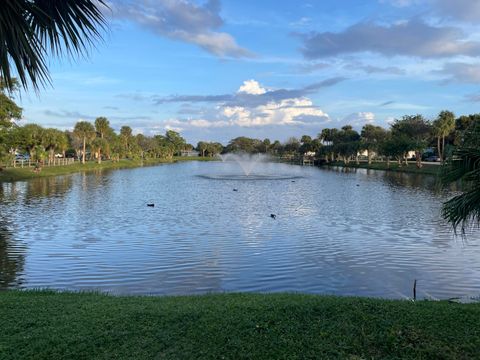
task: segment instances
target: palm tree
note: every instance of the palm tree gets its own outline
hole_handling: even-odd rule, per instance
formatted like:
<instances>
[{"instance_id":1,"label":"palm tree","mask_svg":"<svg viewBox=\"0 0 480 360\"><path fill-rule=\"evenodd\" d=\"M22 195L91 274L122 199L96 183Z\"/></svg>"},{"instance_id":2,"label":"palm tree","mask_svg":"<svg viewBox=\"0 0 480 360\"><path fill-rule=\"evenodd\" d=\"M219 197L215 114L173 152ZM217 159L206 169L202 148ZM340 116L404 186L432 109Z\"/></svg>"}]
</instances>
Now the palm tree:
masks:
<instances>
[{"instance_id":1,"label":"palm tree","mask_svg":"<svg viewBox=\"0 0 480 360\"><path fill-rule=\"evenodd\" d=\"M57 129L49 128L44 130L42 141L44 147L47 152L48 150L48 162L49 164L53 162L55 157L55 151L61 148L64 141L65 143L65 134L61 131Z\"/></svg>"},{"instance_id":2,"label":"palm tree","mask_svg":"<svg viewBox=\"0 0 480 360\"><path fill-rule=\"evenodd\" d=\"M461 225L462 233L467 225L475 222L480 226L480 121L477 121L466 131L464 139L447 163L447 169L442 179L447 183L461 181L464 192L460 195L456 196L445 203L443 207L443 215L453 226L455 230Z\"/></svg>"},{"instance_id":3,"label":"palm tree","mask_svg":"<svg viewBox=\"0 0 480 360\"><path fill-rule=\"evenodd\" d=\"M129 148L130 140L132 136L132 131L131 127L127 126L122 126L120 130L120 137L124 147L125 153L128 154Z\"/></svg>"},{"instance_id":4,"label":"palm tree","mask_svg":"<svg viewBox=\"0 0 480 360\"><path fill-rule=\"evenodd\" d=\"M105 28L106 23L100 7L106 7L106 2L102 0L1 0L0 5L0 77L4 80L7 90L13 90L15 86L12 68L14 68L21 84L26 89L30 81L36 90L41 85L50 84L50 79L47 64L47 58L48 52L58 57L64 54L71 55L85 55L96 40L102 38L99 29Z\"/></svg>"},{"instance_id":5,"label":"palm tree","mask_svg":"<svg viewBox=\"0 0 480 360\"><path fill-rule=\"evenodd\" d=\"M92 152L96 153L97 159L98 164L100 164L102 159L102 151L106 150L108 146L107 141L104 139L100 138L96 138L92 141L91 148L92 148Z\"/></svg>"},{"instance_id":6,"label":"palm tree","mask_svg":"<svg viewBox=\"0 0 480 360\"><path fill-rule=\"evenodd\" d=\"M91 142L95 137L96 133L94 128L92 124L86 121L80 121L76 123L73 133L75 137L81 141L82 141L83 146L82 159L82 164L85 164L86 146L86 144Z\"/></svg>"},{"instance_id":7,"label":"palm tree","mask_svg":"<svg viewBox=\"0 0 480 360\"><path fill-rule=\"evenodd\" d=\"M108 119L105 117L98 117L95 121L95 127L96 131L102 140L103 139L104 139L106 134L110 128L110 124Z\"/></svg>"},{"instance_id":8,"label":"palm tree","mask_svg":"<svg viewBox=\"0 0 480 360\"><path fill-rule=\"evenodd\" d=\"M437 139L437 143L438 153L441 161L443 164L445 157L445 137L449 135L455 128L455 116L452 112L448 111L441 111L437 118L433 123L433 131Z\"/></svg>"}]
</instances>

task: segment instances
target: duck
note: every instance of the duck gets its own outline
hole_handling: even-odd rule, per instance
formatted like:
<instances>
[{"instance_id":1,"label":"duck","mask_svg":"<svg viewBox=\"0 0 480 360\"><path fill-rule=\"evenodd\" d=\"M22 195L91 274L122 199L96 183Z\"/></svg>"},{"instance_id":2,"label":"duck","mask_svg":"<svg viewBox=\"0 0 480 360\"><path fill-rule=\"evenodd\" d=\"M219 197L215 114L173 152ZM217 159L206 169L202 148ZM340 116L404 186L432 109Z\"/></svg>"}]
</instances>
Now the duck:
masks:
<instances>
[{"instance_id":1,"label":"duck","mask_svg":"<svg viewBox=\"0 0 480 360\"><path fill-rule=\"evenodd\" d=\"M239 190L235 188L232 190L236 192Z\"/></svg>"},{"instance_id":2,"label":"duck","mask_svg":"<svg viewBox=\"0 0 480 360\"><path fill-rule=\"evenodd\" d=\"M276 219L276 214L270 214L270 216L272 219Z\"/></svg>"},{"instance_id":3,"label":"duck","mask_svg":"<svg viewBox=\"0 0 480 360\"><path fill-rule=\"evenodd\" d=\"M153 207L156 205L153 203L148 203L147 206L149 207Z\"/></svg>"}]
</instances>

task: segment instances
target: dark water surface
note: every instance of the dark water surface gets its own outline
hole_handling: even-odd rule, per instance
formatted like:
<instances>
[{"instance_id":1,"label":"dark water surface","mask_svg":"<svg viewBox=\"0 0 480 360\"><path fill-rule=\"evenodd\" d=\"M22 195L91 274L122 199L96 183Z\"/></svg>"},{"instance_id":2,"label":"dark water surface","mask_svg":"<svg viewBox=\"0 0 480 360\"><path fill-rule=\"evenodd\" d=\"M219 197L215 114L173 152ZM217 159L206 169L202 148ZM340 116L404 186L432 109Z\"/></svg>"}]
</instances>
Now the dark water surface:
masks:
<instances>
[{"instance_id":1,"label":"dark water surface","mask_svg":"<svg viewBox=\"0 0 480 360\"><path fill-rule=\"evenodd\" d=\"M362 170L347 172L273 164L260 164L255 170L256 175L275 176L261 181L225 180L230 175L239 175L235 164L217 162L211 163L189 162L171 165L56 177L0 185L0 289L49 287L57 289L88 290L93 289L125 294L188 294L228 291L292 291L328 294L374 296L398 298L411 296L413 280L417 279L419 297L445 298L480 295L480 232L470 234L466 240L455 238L451 230L440 218L441 202L452 196L452 192L435 190L435 179L430 177ZM155 207L147 207L146 203L155 203ZM277 214L276 221L269 216Z\"/></svg>"}]
</instances>

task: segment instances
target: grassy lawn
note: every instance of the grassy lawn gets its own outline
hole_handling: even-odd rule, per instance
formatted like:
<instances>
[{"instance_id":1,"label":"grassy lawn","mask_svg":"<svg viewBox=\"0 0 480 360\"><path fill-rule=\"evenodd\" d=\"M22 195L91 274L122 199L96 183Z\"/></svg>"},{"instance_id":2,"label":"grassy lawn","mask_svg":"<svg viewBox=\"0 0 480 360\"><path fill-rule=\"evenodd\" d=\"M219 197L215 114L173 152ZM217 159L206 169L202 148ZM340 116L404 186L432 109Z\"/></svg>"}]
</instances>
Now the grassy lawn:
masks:
<instances>
[{"instance_id":1,"label":"grassy lawn","mask_svg":"<svg viewBox=\"0 0 480 360\"><path fill-rule=\"evenodd\" d=\"M291 294L226 294L180 297L118 297L89 293L58 293L42 291L0 291L0 359L319 359L478 359L480 355L480 304L463 305L444 302L417 302Z\"/></svg>"},{"instance_id":2,"label":"grassy lawn","mask_svg":"<svg viewBox=\"0 0 480 360\"><path fill-rule=\"evenodd\" d=\"M79 161L71 165L59 166L43 167L39 173L34 173L33 167L29 168L14 168L10 167L1 171L0 172L0 182L7 182L31 179L33 178L63 175L79 172L107 169L112 169L131 168L183 161L210 161L215 160L214 158L190 157L175 157L172 159L154 159L141 161L124 159L117 162L109 161L104 161L100 164L93 161L86 162L86 164L81 164Z\"/></svg>"},{"instance_id":3,"label":"grassy lawn","mask_svg":"<svg viewBox=\"0 0 480 360\"><path fill-rule=\"evenodd\" d=\"M337 162L328 164L328 166L338 166L354 168L363 168L368 169L388 171L401 172L422 174L433 175L439 175L441 171L442 167L438 165L428 164L423 164L422 168L418 169L415 164L410 163L406 165L399 166L397 162L391 162L389 167L385 162L380 162L369 164L365 162L362 162L359 164L352 162L345 166L343 162Z\"/></svg>"}]
</instances>

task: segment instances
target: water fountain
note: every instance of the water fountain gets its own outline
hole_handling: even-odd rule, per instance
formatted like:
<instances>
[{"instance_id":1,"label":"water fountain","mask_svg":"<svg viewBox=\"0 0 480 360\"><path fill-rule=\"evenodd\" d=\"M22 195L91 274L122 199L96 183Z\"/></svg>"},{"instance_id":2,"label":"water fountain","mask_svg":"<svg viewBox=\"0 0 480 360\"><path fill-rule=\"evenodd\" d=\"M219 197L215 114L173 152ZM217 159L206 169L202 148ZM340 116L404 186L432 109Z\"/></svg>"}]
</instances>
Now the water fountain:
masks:
<instances>
[{"instance_id":1,"label":"water fountain","mask_svg":"<svg viewBox=\"0 0 480 360\"><path fill-rule=\"evenodd\" d=\"M303 176L288 174L284 174L278 173L278 167L275 167L272 173L272 167L268 167L267 164L272 162L270 157L265 154L228 153L218 155L222 162L236 165L233 169L236 173L226 173L203 175L200 177L219 180L283 180L300 178ZM226 169L231 171L232 167Z\"/></svg>"}]
</instances>

